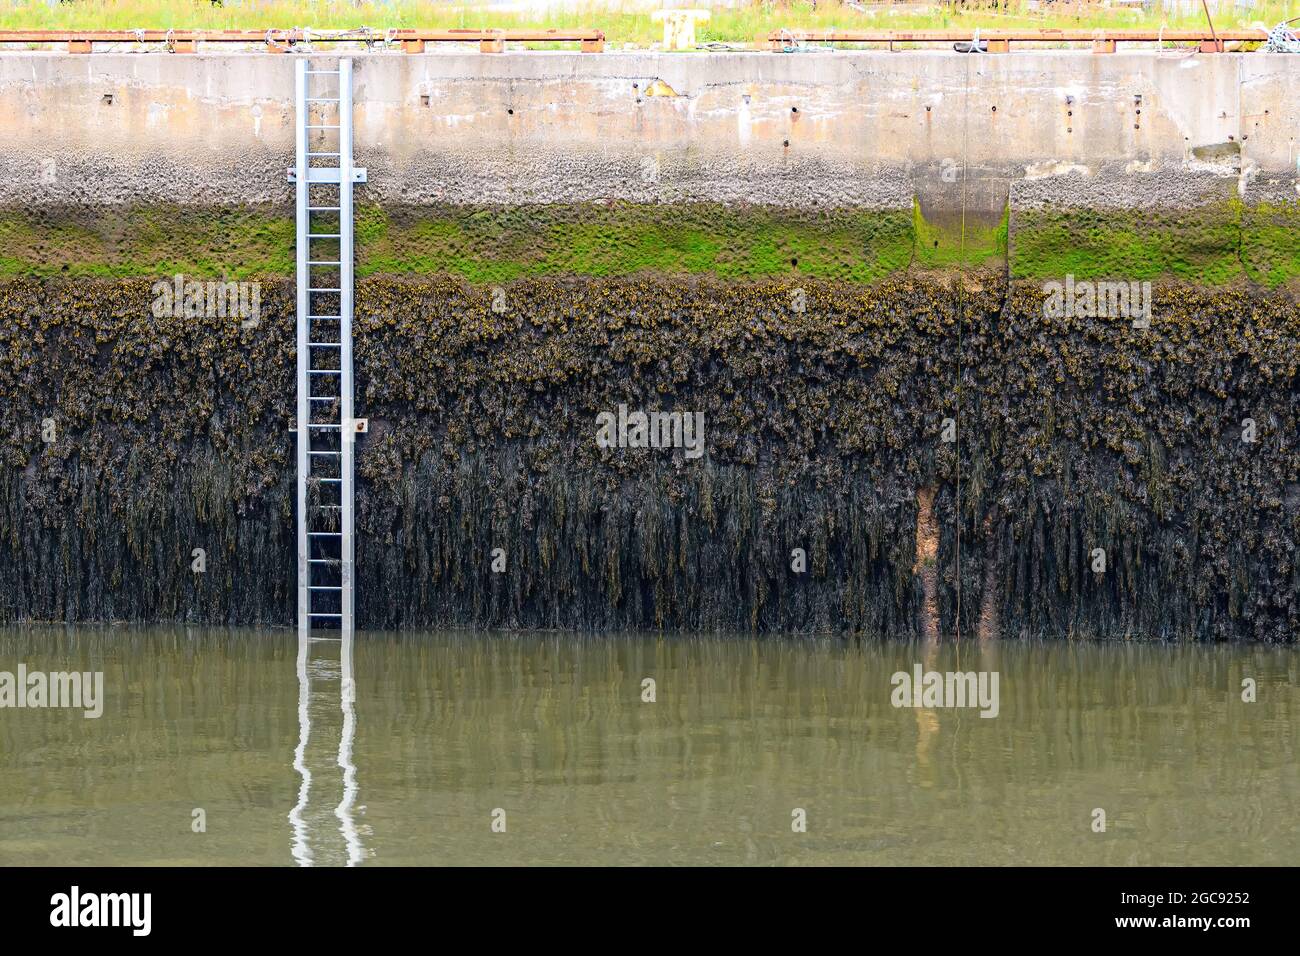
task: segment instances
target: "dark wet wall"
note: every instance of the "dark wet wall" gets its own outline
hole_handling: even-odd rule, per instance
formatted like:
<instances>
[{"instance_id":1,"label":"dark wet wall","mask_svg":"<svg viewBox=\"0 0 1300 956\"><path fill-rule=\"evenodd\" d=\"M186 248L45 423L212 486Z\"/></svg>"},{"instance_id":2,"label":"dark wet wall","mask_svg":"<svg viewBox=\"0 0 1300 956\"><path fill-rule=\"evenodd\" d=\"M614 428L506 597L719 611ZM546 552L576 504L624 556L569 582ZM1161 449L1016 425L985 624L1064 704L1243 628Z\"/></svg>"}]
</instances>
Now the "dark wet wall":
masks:
<instances>
[{"instance_id":1,"label":"dark wet wall","mask_svg":"<svg viewBox=\"0 0 1300 956\"><path fill-rule=\"evenodd\" d=\"M970 273L960 277L902 275L868 285L806 280L739 281L643 277L519 280L493 289L456 280L363 279L356 292L357 413L371 420L358 445L357 610L359 627L441 626L919 633L936 613L941 633L1292 640L1300 633L1300 394L1300 307L1287 291L1163 284L1155 290L1150 330L1134 329L1126 318L1046 318L1041 284ZM0 282L0 620L184 621L292 626L295 606L293 286L283 278L262 283L260 322L250 329L229 318L154 318L149 279L50 279ZM637 409L704 413L704 451L598 448L597 414ZM204 549L205 571L192 571L194 548Z\"/></svg>"}]
</instances>

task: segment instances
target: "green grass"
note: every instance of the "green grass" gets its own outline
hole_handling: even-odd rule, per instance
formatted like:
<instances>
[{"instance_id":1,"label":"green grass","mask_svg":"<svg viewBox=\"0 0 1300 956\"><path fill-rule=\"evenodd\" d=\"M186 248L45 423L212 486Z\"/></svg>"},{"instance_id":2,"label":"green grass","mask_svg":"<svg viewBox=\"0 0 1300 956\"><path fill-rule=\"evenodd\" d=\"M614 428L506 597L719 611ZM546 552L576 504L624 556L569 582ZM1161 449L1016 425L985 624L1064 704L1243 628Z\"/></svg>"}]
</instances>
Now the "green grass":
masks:
<instances>
[{"instance_id":1,"label":"green grass","mask_svg":"<svg viewBox=\"0 0 1300 956\"><path fill-rule=\"evenodd\" d=\"M390 2L307 2L288 0L227 0L221 7L204 0L79 0L48 5L44 0L7 0L0 5L0 29L132 29L136 28L261 29L306 26L325 29L412 27L445 28L600 28L614 47L627 43L643 47L662 39L662 28L647 11L626 12L616 1L541 13L506 13L471 7L461 8L401 0ZM928 7L881 5L861 12L835 1L754 4L743 8L714 10L711 19L697 27L698 42L745 43L778 28L864 29L1044 27L1103 28L1205 28L1205 18L1199 11L1185 16L1154 9L1151 13L1104 8L1097 3L1053 4L1031 11L1026 0L1010 0L1000 9L957 7L945 3ZM1269 27L1300 12L1297 0L1268 0L1250 9L1225 8L1215 15L1215 26L1221 29L1248 27L1257 21Z\"/></svg>"}]
</instances>

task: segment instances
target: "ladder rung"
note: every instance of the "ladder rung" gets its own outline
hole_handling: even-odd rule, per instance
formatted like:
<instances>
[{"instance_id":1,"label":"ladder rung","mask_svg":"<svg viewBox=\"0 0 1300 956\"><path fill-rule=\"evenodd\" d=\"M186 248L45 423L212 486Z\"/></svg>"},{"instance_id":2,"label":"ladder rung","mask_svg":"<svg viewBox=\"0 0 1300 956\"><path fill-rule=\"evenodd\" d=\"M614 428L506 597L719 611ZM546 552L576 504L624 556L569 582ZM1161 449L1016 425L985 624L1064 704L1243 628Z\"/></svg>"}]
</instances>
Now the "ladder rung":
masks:
<instances>
[{"instance_id":1,"label":"ladder rung","mask_svg":"<svg viewBox=\"0 0 1300 956\"><path fill-rule=\"evenodd\" d=\"M340 537L342 532L308 532L308 536L331 536Z\"/></svg>"},{"instance_id":2,"label":"ladder rung","mask_svg":"<svg viewBox=\"0 0 1300 956\"><path fill-rule=\"evenodd\" d=\"M339 401L342 396L309 396L308 401Z\"/></svg>"},{"instance_id":3,"label":"ladder rung","mask_svg":"<svg viewBox=\"0 0 1300 956\"><path fill-rule=\"evenodd\" d=\"M305 73L309 75L340 75L340 70L306 70Z\"/></svg>"},{"instance_id":4,"label":"ladder rung","mask_svg":"<svg viewBox=\"0 0 1300 956\"><path fill-rule=\"evenodd\" d=\"M341 348L341 343L331 343L313 342L309 342L309 347L318 347Z\"/></svg>"},{"instance_id":5,"label":"ladder rung","mask_svg":"<svg viewBox=\"0 0 1300 956\"><path fill-rule=\"evenodd\" d=\"M311 320L321 319L326 320L337 320L341 319L341 316L333 315L310 315L307 317Z\"/></svg>"},{"instance_id":6,"label":"ladder rung","mask_svg":"<svg viewBox=\"0 0 1300 956\"><path fill-rule=\"evenodd\" d=\"M309 590L335 591L342 590L341 586L332 586L310 585Z\"/></svg>"},{"instance_id":7,"label":"ladder rung","mask_svg":"<svg viewBox=\"0 0 1300 956\"><path fill-rule=\"evenodd\" d=\"M336 456L341 455L340 451L317 450L309 451L309 455Z\"/></svg>"},{"instance_id":8,"label":"ladder rung","mask_svg":"<svg viewBox=\"0 0 1300 956\"><path fill-rule=\"evenodd\" d=\"M337 157L341 155L339 151L328 151L316 152L310 151L305 154L309 157L328 157L330 156ZM314 167L317 168L330 168L328 167Z\"/></svg>"},{"instance_id":9,"label":"ladder rung","mask_svg":"<svg viewBox=\"0 0 1300 956\"><path fill-rule=\"evenodd\" d=\"M336 369L322 369L318 370L309 370L307 374L341 374L342 370Z\"/></svg>"},{"instance_id":10,"label":"ladder rung","mask_svg":"<svg viewBox=\"0 0 1300 956\"><path fill-rule=\"evenodd\" d=\"M317 478L316 476L312 476L316 480L323 483L339 483L343 480L340 478L335 478L323 477ZM335 532L330 534L336 534Z\"/></svg>"},{"instance_id":11,"label":"ladder rung","mask_svg":"<svg viewBox=\"0 0 1300 956\"><path fill-rule=\"evenodd\" d=\"M336 124L332 125L320 124L307 124L306 129L338 129L341 127Z\"/></svg>"},{"instance_id":12,"label":"ladder rung","mask_svg":"<svg viewBox=\"0 0 1300 956\"><path fill-rule=\"evenodd\" d=\"M308 616L311 617L340 618L343 616L338 613L316 612L309 612Z\"/></svg>"},{"instance_id":13,"label":"ladder rung","mask_svg":"<svg viewBox=\"0 0 1300 956\"><path fill-rule=\"evenodd\" d=\"M308 97L306 102L339 102L340 98L336 97L332 98L328 97ZM326 71L330 73L334 71Z\"/></svg>"},{"instance_id":14,"label":"ladder rung","mask_svg":"<svg viewBox=\"0 0 1300 956\"><path fill-rule=\"evenodd\" d=\"M309 287L308 292L325 293L340 292L342 288L322 287Z\"/></svg>"},{"instance_id":15,"label":"ladder rung","mask_svg":"<svg viewBox=\"0 0 1300 956\"><path fill-rule=\"evenodd\" d=\"M309 428L326 429L339 429L343 426L339 424L323 423L310 423L306 426Z\"/></svg>"},{"instance_id":16,"label":"ladder rung","mask_svg":"<svg viewBox=\"0 0 1300 956\"><path fill-rule=\"evenodd\" d=\"M332 564L338 564L341 559L322 558L324 559L308 559L309 563Z\"/></svg>"},{"instance_id":17,"label":"ladder rung","mask_svg":"<svg viewBox=\"0 0 1300 956\"><path fill-rule=\"evenodd\" d=\"M341 238L340 234L315 234L309 233L307 238Z\"/></svg>"}]
</instances>

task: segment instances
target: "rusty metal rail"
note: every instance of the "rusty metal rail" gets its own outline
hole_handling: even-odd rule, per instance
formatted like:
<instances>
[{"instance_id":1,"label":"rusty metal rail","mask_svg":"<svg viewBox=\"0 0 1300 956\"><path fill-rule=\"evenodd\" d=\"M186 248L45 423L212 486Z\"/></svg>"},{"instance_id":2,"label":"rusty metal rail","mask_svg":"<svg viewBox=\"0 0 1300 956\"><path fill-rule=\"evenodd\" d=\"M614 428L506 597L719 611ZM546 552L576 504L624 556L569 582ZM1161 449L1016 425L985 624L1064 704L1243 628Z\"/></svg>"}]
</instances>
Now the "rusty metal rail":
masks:
<instances>
[{"instance_id":1,"label":"rusty metal rail","mask_svg":"<svg viewBox=\"0 0 1300 956\"><path fill-rule=\"evenodd\" d=\"M423 53L429 43L478 43L482 53L502 53L507 42L555 42L579 44L582 52L603 52L605 32L595 29L386 29L318 30L298 28L283 30L0 30L0 44L65 44L69 53L91 53L96 43L159 45L174 53L195 53L199 44L239 44L263 47L269 52L284 53L308 43L355 43L400 47L406 53ZM1007 53L1013 44L1089 43L1095 53L1114 53L1118 43L1195 43L1201 52L1224 52L1228 43L1266 42L1268 30L1096 30L1080 29L902 30L815 30L779 29L758 38L756 48L782 51L806 43L886 44L893 50L896 44L930 44L979 43L987 53Z\"/></svg>"},{"instance_id":2,"label":"rusty metal rail","mask_svg":"<svg viewBox=\"0 0 1300 956\"><path fill-rule=\"evenodd\" d=\"M1114 53L1119 42L1145 42L1196 43L1201 52L1224 52L1227 42L1266 42L1269 31L1261 29L1239 30L1122 30L1054 29L928 30L811 30L783 29L774 31L758 41L771 50L787 49L799 43L865 43L888 44L892 50L897 43L942 44L980 42L988 53L1007 53L1013 43L1090 43L1094 53Z\"/></svg>"},{"instance_id":3,"label":"rusty metal rail","mask_svg":"<svg viewBox=\"0 0 1300 956\"><path fill-rule=\"evenodd\" d=\"M390 46L399 44L405 53L422 53L428 43L478 43L482 53L504 52L506 42L579 42L582 52L602 52L605 39L603 31L592 29L565 30L547 29L454 29L447 30L391 29L317 30L297 28L285 30L0 30L0 44L17 43L66 44L68 53L91 53L95 43L162 45L171 53L196 53L197 43L259 45L274 53L285 53L304 43L361 43Z\"/></svg>"}]
</instances>

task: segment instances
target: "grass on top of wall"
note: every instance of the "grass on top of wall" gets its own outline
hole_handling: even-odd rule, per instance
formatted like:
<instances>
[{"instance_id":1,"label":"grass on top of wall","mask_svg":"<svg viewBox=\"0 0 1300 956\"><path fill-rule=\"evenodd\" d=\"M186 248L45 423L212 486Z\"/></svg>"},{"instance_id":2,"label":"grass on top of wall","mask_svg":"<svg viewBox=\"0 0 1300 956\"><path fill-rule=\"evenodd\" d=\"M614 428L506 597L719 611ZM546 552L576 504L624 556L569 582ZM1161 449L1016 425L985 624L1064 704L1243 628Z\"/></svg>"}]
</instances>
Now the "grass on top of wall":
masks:
<instances>
[{"instance_id":1,"label":"grass on top of wall","mask_svg":"<svg viewBox=\"0 0 1300 956\"><path fill-rule=\"evenodd\" d=\"M10 0L0 8L0 29L124 29L147 28L223 29L284 29L305 24L317 29L386 28L599 28L611 44L631 43L643 47L662 40L664 27L650 15L661 3L630 0L566 5L563 9L509 12L468 5L434 5L417 0L309 2L305 0L227 0L220 4L202 0L84 0L52 4L42 0ZM1028 0L1006 0L1002 3L936 4L926 6L882 4L872 9L856 8L838 0L802 1L785 3L757 2L735 8L712 10L710 19L696 27L697 42L752 42L758 35L781 29L912 29L1044 27L1090 29L1205 29L1207 23L1198 5L1185 13L1177 9L1120 10L1094 2L1040 4L1031 9ZM1213 12L1217 29L1247 28L1256 22L1271 26L1295 13L1293 5L1281 0L1266 0L1246 9L1225 3Z\"/></svg>"}]
</instances>

